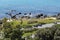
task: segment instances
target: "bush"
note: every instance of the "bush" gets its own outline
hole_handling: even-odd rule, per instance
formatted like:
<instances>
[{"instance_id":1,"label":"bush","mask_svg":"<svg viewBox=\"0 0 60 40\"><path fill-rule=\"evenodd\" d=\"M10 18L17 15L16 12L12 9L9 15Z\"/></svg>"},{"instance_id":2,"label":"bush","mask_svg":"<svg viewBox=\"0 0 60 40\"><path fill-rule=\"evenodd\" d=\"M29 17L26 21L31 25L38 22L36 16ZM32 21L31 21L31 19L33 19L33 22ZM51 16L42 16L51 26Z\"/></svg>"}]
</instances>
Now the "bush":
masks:
<instances>
[{"instance_id":1,"label":"bush","mask_svg":"<svg viewBox=\"0 0 60 40\"><path fill-rule=\"evenodd\" d=\"M59 25L56 25L51 28L45 28L38 30L36 36L38 39L39 40L55 40L57 36L60 36L60 30ZM59 38L59 40L60 40L60 39Z\"/></svg>"},{"instance_id":2,"label":"bush","mask_svg":"<svg viewBox=\"0 0 60 40\"><path fill-rule=\"evenodd\" d=\"M28 24L38 23L38 21L29 21Z\"/></svg>"},{"instance_id":3,"label":"bush","mask_svg":"<svg viewBox=\"0 0 60 40\"><path fill-rule=\"evenodd\" d=\"M4 31L5 35L5 38L11 38L11 40L15 40L18 39L19 40L23 38L21 38L22 36L22 31L20 30L21 28L19 24L21 23L17 22L13 21L15 22L7 22L3 24Z\"/></svg>"}]
</instances>

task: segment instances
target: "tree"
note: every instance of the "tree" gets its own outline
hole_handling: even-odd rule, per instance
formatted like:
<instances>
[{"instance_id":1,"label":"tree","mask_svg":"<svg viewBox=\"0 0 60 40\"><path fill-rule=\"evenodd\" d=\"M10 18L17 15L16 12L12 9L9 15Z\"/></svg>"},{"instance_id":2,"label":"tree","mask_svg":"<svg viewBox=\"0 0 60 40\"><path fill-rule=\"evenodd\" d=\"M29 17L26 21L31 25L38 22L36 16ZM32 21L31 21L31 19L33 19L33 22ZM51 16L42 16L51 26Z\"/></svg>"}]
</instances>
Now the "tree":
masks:
<instances>
[{"instance_id":1,"label":"tree","mask_svg":"<svg viewBox=\"0 0 60 40\"><path fill-rule=\"evenodd\" d=\"M21 32L19 28L15 30L14 29L11 36L11 40L17 40L15 39L22 40L22 30Z\"/></svg>"},{"instance_id":2,"label":"tree","mask_svg":"<svg viewBox=\"0 0 60 40\"><path fill-rule=\"evenodd\" d=\"M57 19L60 19L60 13L57 14Z\"/></svg>"},{"instance_id":3,"label":"tree","mask_svg":"<svg viewBox=\"0 0 60 40\"><path fill-rule=\"evenodd\" d=\"M27 13L24 13L24 15L27 15Z\"/></svg>"},{"instance_id":4,"label":"tree","mask_svg":"<svg viewBox=\"0 0 60 40\"><path fill-rule=\"evenodd\" d=\"M38 39L39 40L54 40L54 36L57 30L57 27L53 26L52 28L45 28L38 30L36 36Z\"/></svg>"},{"instance_id":5,"label":"tree","mask_svg":"<svg viewBox=\"0 0 60 40\"><path fill-rule=\"evenodd\" d=\"M35 16L37 17L35 18L40 18L41 17L40 14Z\"/></svg>"},{"instance_id":6,"label":"tree","mask_svg":"<svg viewBox=\"0 0 60 40\"><path fill-rule=\"evenodd\" d=\"M39 14L35 16L37 17L35 18L41 18L39 17L43 16L43 14Z\"/></svg>"},{"instance_id":7,"label":"tree","mask_svg":"<svg viewBox=\"0 0 60 40\"><path fill-rule=\"evenodd\" d=\"M60 14L60 13L58 13L58 17Z\"/></svg>"},{"instance_id":8,"label":"tree","mask_svg":"<svg viewBox=\"0 0 60 40\"><path fill-rule=\"evenodd\" d=\"M7 18L3 18L5 19L2 19L3 23L7 22Z\"/></svg>"},{"instance_id":9,"label":"tree","mask_svg":"<svg viewBox=\"0 0 60 40\"><path fill-rule=\"evenodd\" d=\"M8 15L13 19L17 19L16 16L22 13L19 12L18 14L13 15L13 12L16 12L16 10L11 10L11 12L9 13L5 13Z\"/></svg>"},{"instance_id":10,"label":"tree","mask_svg":"<svg viewBox=\"0 0 60 40\"><path fill-rule=\"evenodd\" d=\"M56 24L58 25L55 25L56 29L57 29L54 36L54 40L60 40L60 24Z\"/></svg>"},{"instance_id":11,"label":"tree","mask_svg":"<svg viewBox=\"0 0 60 40\"><path fill-rule=\"evenodd\" d=\"M46 15L44 15L44 18L49 17Z\"/></svg>"},{"instance_id":12,"label":"tree","mask_svg":"<svg viewBox=\"0 0 60 40\"><path fill-rule=\"evenodd\" d=\"M43 16L42 12L40 15L41 16Z\"/></svg>"},{"instance_id":13,"label":"tree","mask_svg":"<svg viewBox=\"0 0 60 40\"><path fill-rule=\"evenodd\" d=\"M21 28L19 23L17 22L7 22L3 24L4 31L5 37L6 38L10 38L12 40L17 40L15 39L22 40L22 34L23 34L21 30L20 31Z\"/></svg>"}]
</instances>

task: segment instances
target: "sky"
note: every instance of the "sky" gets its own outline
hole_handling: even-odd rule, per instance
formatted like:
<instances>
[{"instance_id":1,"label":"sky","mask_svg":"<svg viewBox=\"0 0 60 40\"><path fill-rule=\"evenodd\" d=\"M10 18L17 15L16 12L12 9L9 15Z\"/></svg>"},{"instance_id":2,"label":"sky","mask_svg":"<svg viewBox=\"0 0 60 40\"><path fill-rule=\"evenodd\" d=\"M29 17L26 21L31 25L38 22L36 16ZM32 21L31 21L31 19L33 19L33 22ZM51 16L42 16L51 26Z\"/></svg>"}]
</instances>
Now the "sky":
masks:
<instances>
[{"instance_id":1,"label":"sky","mask_svg":"<svg viewBox=\"0 0 60 40\"><path fill-rule=\"evenodd\" d=\"M0 0L0 10L13 9L20 9L18 8L25 9L38 9L43 10L47 10L52 11L50 10L55 11L60 11L60 0Z\"/></svg>"},{"instance_id":2,"label":"sky","mask_svg":"<svg viewBox=\"0 0 60 40\"><path fill-rule=\"evenodd\" d=\"M24 11L33 10L41 10L48 11L52 12L50 11L55 12L60 12L60 0L0 0L0 13L3 13L9 10L15 9L16 10L24 10L22 11L26 10Z\"/></svg>"}]
</instances>

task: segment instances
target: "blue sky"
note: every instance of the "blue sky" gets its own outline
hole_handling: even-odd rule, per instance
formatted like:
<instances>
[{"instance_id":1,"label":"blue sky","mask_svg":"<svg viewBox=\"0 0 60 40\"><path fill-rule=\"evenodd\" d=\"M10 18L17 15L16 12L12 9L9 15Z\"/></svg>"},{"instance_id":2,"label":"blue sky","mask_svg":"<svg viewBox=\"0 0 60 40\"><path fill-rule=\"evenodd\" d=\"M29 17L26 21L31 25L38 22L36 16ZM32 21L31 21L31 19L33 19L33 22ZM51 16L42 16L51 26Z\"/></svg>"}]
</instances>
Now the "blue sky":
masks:
<instances>
[{"instance_id":1,"label":"blue sky","mask_svg":"<svg viewBox=\"0 0 60 40\"><path fill-rule=\"evenodd\" d=\"M60 10L60 0L0 0L0 12L13 9L20 10L20 9L23 10L33 10L31 9L36 10L43 10L48 11L52 11L57 12L55 11L59 12Z\"/></svg>"}]
</instances>

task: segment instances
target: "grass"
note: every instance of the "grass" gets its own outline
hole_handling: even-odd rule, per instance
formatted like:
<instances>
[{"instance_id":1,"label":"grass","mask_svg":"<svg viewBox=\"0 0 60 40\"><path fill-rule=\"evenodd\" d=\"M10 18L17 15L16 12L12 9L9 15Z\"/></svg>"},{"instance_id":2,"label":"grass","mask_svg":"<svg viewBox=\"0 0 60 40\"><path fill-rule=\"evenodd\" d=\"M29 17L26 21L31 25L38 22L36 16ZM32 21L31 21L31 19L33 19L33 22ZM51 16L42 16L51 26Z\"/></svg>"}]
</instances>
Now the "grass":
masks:
<instances>
[{"instance_id":1,"label":"grass","mask_svg":"<svg viewBox=\"0 0 60 40\"><path fill-rule=\"evenodd\" d=\"M60 28L60 24L56 24L55 27Z\"/></svg>"},{"instance_id":2,"label":"grass","mask_svg":"<svg viewBox=\"0 0 60 40\"><path fill-rule=\"evenodd\" d=\"M11 24L13 28L16 28L16 25L21 25L22 27L26 27L28 25L30 26L35 25L39 23L50 23L55 22L60 20L48 19L22 19L23 23L21 24L20 22L22 21L18 20L20 21L16 20L15 20L11 22L13 24ZM27 37L31 35L36 33L37 30L33 30L31 33L31 31L24 33L22 37ZM39 21L36 23L28 24L28 22L32 20L33 21ZM44 31L43 28L42 30ZM60 26L59 24L58 26Z\"/></svg>"},{"instance_id":3,"label":"grass","mask_svg":"<svg viewBox=\"0 0 60 40\"><path fill-rule=\"evenodd\" d=\"M36 33L37 29L36 31L24 33L22 37L27 37L31 36L31 35Z\"/></svg>"},{"instance_id":4,"label":"grass","mask_svg":"<svg viewBox=\"0 0 60 40\"><path fill-rule=\"evenodd\" d=\"M32 20L26 19L22 19L23 21L22 25L21 23L22 26L31 25L35 25L39 23L51 23L56 21L58 20L48 19L30 19ZM28 24L28 21L32 21L30 20L39 21L36 23Z\"/></svg>"},{"instance_id":5,"label":"grass","mask_svg":"<svg viewBox=\"0 0 60 40\"><path fill-rule=\"evenodd\" d=\"M12 21L12 26L16 27L17 24L23 27L36 25L36 24L47 23L52 23L58 21L60 21L60 20L48 19L39 19L41 18L37 19L33 18L34 19L22 19L23 22L22 25L20 20L16 20ZM33 23L29 24L27 23L31 21L37 21L37 23Z\"/></svg>"}]
</instances>

